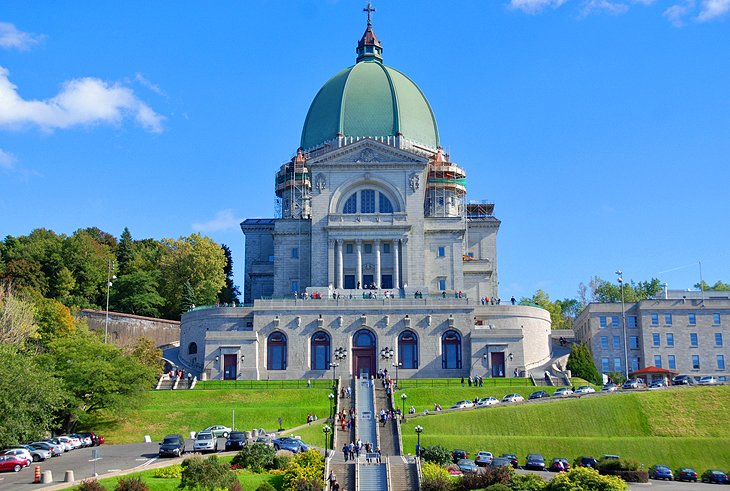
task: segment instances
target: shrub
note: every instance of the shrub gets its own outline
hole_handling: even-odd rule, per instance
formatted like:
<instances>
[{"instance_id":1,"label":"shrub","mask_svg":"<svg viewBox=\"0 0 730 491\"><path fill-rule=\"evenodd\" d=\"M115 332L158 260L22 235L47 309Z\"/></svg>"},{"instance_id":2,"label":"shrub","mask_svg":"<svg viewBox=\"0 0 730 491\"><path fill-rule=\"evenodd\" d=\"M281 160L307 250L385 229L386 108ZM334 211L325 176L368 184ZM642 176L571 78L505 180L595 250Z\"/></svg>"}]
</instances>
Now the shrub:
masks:
<instances>
[{"instance_id":1,"label":"shrub","mask_svg":"<svg viewBox=\"0 0 730 491\"><path fill-rule=\"evenodd\" d=\"M182 475L182 465L177 464L170 466L156 469L153 473L153 478L163 478L180 479Z\"/></svg>"},{"instance_id":2,"label":"shrub","mask_svg":"<svg viewBox=\"0 0 730 491\"><path fill-rule=\"evenodd\" d=\"M444 447L439 445L431 446L426 448L421 451L421 458L425 461L434 463L442 466L446 465L452 461L451 453Z\"/></svg>"},{"instance_id":3,"label":"shrub","mask_svg":"<svg viewBox=\"0 0 730 491\"><path fill-rule=\"evenodd\" d=\"M572 469L567 473L560 473L551 480L544 489L546 491L624 491L628 489L627 484L619 478L611 476L602 476L595 470L591 468L579 468Z\"/></svg>"},{"instance_id":4,"label":"shrub","mask_svg":"<svg viewBox=\"0 0 730 491\"><path fill-rule=\"evenodd\" d=\"M325 466L323 457L317 450L311 450L297 454L291 461L287 467L284 477L284 489L296 491L321 491L324 481L324 472Z\"/></svg>"},{"instance_id":5,"label":"shrub","mask_svg":"<svg viewBox=\"0 0 730 491\"><path fill-rule=\"evenodd\" d=\"M618 477L627 482L646 483L649 481L648 477L648 472L644 470L604 470L599 472L603 475L610 476L614 476Z\"/></svg>"},{"instance_id":6,"label":"shrub","mask_svg":"<svg viewBox=\"0 0 730 491\"><path fill-rule=\"evenodd\" d=\"M461 478L454 482L453 491L468 491L476 489L482 489L497 484L507 485L510 481L513 470L511 468L505 467L494 469L488 467L483 469L477 474L464 474Z\"/></svg>"},{"instance_id":7,"label":"shrub","mask_svg":"<svg viewBox=\"0 0 730 491\"><path fill-rule=\"evenodd\" d=\"M120 479L115 487L115 491L149 491L149 487L142 481L141 476L135 476L125 479Z\"/></svg>"},{"instance_id":8,"label":"shrub","mask_svg":"<svg viewBox=\"0 0 730 491\"><path fill-rule=\"evenodd\" d=\"M608 471L638 471L642 465L637 461L625 459L606 459L602 460L598 463L598 468L599 472Z\"/></svg>"},{"instance_id":9,"label":"shrub","mask_svg":"<svg viewBox=\"0 0 730 491\"><path fill-rule=\"evenodd\" d=\"M256 489L256 491L276 491L276 489L274 486L267 482L262 482Z\"/></svg>"},{"instance_id":10,"label":"shrub","mask_svg":"<svg viewBox=\"0 0 730 491\"><path fill-rule=\"evenodd\" d=\"M232 465L240 466L249 469L253 472L260 473L267 469L274 468L274 459L276 452L274 448L261 443L253 443L243 447L240 452L235 455L231 462Z\"/></svg>"},{"instance_id":11,"label":"shrub","mask_svg":"<svg viewBox=\"0 0 730 491\"><path fill-rule=\"evenodd\" d=\"M95 479L86 480L81 482L81 484L77 487L77 491L105 491L105 488Z\"/></svg>"},{"instance_id":12,"label":"shrub","mask_svg":"<svg viewBox=\"0 0 730 491\"><path fill-rule=\"evenodd\" d=\"M442 466L431 462L424 462L422 466L422 477L425 479L432 479L440 477L448 478L449 474L447 470Z\"/></svg>"},{"instance_id":13,"label":"shrub","mask_svg":"<svg viewBox=\"0 0 730 491\"><path fill-rule=\"evenodd\" d=\"M279 450L273 458L271 468L277 470L284 470L292 459L294 454L287 451L283 451Z\"/></svg>"},{"instance_id":14,"label":"shrub","mask_svg":"<svg viewBox=\"0 0 730 491\"><path fill-rule=\"evenodd\" d=\"M448 471L441 465L431 462L424 462L422 466L422 480L421 485L423 491L446 491L451 489L451 480Z\"/></svg>"},{"instance_id":15,"label":"shrub","mask_svg":"<svg viewBox=\"0 0 730 491\"><path fill-rule=\"evenodd\" d=\"M491 485L486 488L485 487L485 491L510 491L510 488L506 485L500 483L496 483Z\"/></svg>"},{"instance_id":16,"label":"shrub","mask_svg":"<svg viewBox=\"0 0 730 491\"><path fill-rule=\"evenodd\" d=\"M512 476L509 485L509 489L512 491L541 491L545 489L548 483L538 475L531 473L525 474L516 474Z\"/></svg>"},{"instance_id":17,"label":"shrub","mask_svg":"<svg viewBox=\"0 0 730 491\"><path fill-rule=\"evenodd\" d=\"M181 482L178 488L183 489L187 488L194 489L198 487L205 489L223 488L233 491L240 488L240 484L237 479L235 473L231 472L228 465L219 461L215 455L207 459L203 459L198 457L185 459L182 464Z\"/></svg>"}]
</instances>

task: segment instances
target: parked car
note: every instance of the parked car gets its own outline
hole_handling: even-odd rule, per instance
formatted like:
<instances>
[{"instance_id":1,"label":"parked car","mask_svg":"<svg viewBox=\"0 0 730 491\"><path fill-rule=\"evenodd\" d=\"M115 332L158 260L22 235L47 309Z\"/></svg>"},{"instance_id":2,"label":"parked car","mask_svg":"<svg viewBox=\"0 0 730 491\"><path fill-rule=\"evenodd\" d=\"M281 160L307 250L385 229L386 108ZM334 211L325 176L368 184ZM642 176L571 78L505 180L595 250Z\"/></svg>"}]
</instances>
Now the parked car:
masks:
<instances>
[{"instance_id":1,"label":"parked car","mask_svg":"<svg viewBox=\"0 0 730 491\"><path fill-rule=\"evenodd\" d=\"M0 471L10 471L19 472L23 468L29 465L26 459L21 456L17 455L9 454L0 454Z\"/></svg>"},{"instance_id":2,"label":"parked car","mask_svg":"<svg viewBox=\"0 0 730 491\"><path fill-rule=\"evenodd\" d=\"M620 458L620 456L619 455L611 454L605 454L601 457L601 461L610 460L619 460Z\"/></svg>"},{"instance_id":3,"label":"parked car","mask_svg":"<svg viewBox=\"0 0 730 491\"><path fill-rule=\"evenodd\" d=\"M519 402L524 401L524 399L521 395L517 393L512 393L514 394L509 394L505 395L501 402L506 403L515 402Z\"/></svg>"},{"instance_id":4,"label":"parked car","mask_svg":"<svg viewBox=\"0 0 730 491\"><path fill-rule=\"evenodd\" d=\"M692 468L679 468L674 474L674 479L678 481L688 481L697 482L699 477L697 472Z\"/></svg>"},{"instance_id":5,"label":"parked car","mask_svg":"<svg viewBox=\"0 0 730 491\"><path fill-rule=\"evenodd\" d=\"M462 473L467 474L474 474L478 472L478 468L474 461L469 459L459 459L456 463Z\"/></svg>"},{"instance_id":6,"label":"parked car","mask_svg":"<svg viewBox=\"0 0 730 491\"><path fill-rule=\"evenodd\" d=\"M726 484L730 483L730 479L728 477L726 473L720 470L707 470L702 474L701 479L702 482L722 484Z\"/></svg>"},{"instance_id":7,"label":"parked car","mask_svg":"<svg viewBox=\"0 0 730 491\"><path fill-rule=\"evenodd\" d=\"M696 380L693 376L689 375L676 375L672 381L672 385L694 385L696 384Z\"/></svg>"},{"instance_id":8,"label":"parked car","mask_svg":"<svg viewBox=\"0 0 730 491\"><path fill-rule=\"evenodd\" d=\"M492 460L489 465L492 469L497 469L501 467L510 467L512 466L512 462L510 458L497 457Z\"/></svg>"},{"instance_id":9,"label":"parked car","mask_svg":"<svg viewBox=\"0 0 730 491\"><path fill-rule=\"evenodd\" d=\"M217 439L211 432L199 432L196 437L194 443L193 447L193 451L202 453L209 452L218 452Z\"/></svg>"},{"instance_id":10,"label":"parked car","mask_svg":"<svg viewBox=\"0 0 730 491\"><path fill-rule=\"evenodd\" d=\"M664 465L652 465L648 471L649 478L652 479L673 480L674 476L672 470L668 466Z\"/></svg>"},{"instance_id":11,"label":"parked car","mask_svg":"<svg viewBox=\"0 0 730 491\"><path fill-rule=\"evenodd\" d=\"M581 386L576 389L575 394L585 394L594 393L596 392L594 388L590 386Z\"/></svg>"},{"instance_id":12,"label":"parked car","mask_svg":"<svg viewBox=\"0 0 730 491\"><path fill-rule=\"evenodd\" d=\"M268 446L273 446L272 440L270 437L266 436L258 436L254 441L254 443L259 443L264 444Z\"/></svg>"},{"instance_id":13,"label":"parked car","mask_svg":"<svg viewBox=\"0 0 730 491\"><path fill-rule=\"evenodd\" d=\"M552 459L551 464L550 462L549 470L553 472L566 471L566 472L570 470L570 464L567 458L557 457Z\"/></svg>"},{"instance_id":14,"label":"parked car","mask_svg":"<svg viewBox=\"0 0 730 491\"><path fill-rule=\"evenodd\" d=\"M242 432L238 432L234 431L229 434L228 438L225 443L225 451L239 450L245 446L246 442L245 434Z\"/></svg>"},{"instance_id":15,"label":"parked car","mask_svg":"<svg viewBox=\"0 0 730 491\"><path fill-rule=\"evenodd\" d=\"M545 471L545 462L544 457L540 454L528 454L525 464L524 468L528 470L538 470Z\"/></svg>"},{"instance_id":16,"label":"parked car","mask_svg":"<svg viewBox=\"0 0 730 491\"><path fill-rule=\"evenodd\" d=\"M631 389L635 389L644 388L646 387L646 385L642 379L638 378L634 379L629 379L625 381L621 388L627 390Z\"/></svg>"},{"instance_id":17,"label":"parked car","mask_svg":"<svg viewBox=\"0 0 730 491\"><path fill-rule=\"evenodd\" d=\"M72 435L64 435L60 437L59 438L59 439L63 438L68 439L71 444L75 450L76 449L81 448L83 445L79 437Z\"/></svg>"},{"instance_id":18,"label":"parked car","mask_svg":"<svg viewBox=\"0 0 730 491\"><path fill-rule=\"evenodd\" d=\"M594 458L590 456L581 456L576 458L574 462L574 467L586 467L597 468L598 461Z\"/></svg>"},{"instance_id":19,"label":"parked car","mask_svg":"<svg viewBox=\"0 0 730 491\"><path fill-rule=\"evenodd\" d=\"M70 436L78 438L81 443L82 448L83 447L88 447L92 446L92 442L91 437L86 437L80 434L76 433L75 433L70 435Z\"/></svg>"},{"instance_id":20,"label":"parked car","mask_svg":"<svg viewBox=\"0 0 730 491\"><path fill-rule=\"evenodd\" d=\"M42 440L51 443L58 444L62 446L65 453L75 448L71 443L69 439L65 437L56 437L54 438L50 438Z\"/></svg>"},{"instance_id":21,"label":"parked car","mask_svg":"<svg viewBox=\"0 0 730 491\"><path fill-rule=\"evenodd\" d=\"M699 379L698 384L701 385L715 385L719 383L719 381L717 377L713 376L704 376Z\"/></svg>"},{"instance_id":22,"label":"parked car","mask_svg":"<svg viewBox=\"0 0 730 491\"><path fill-rule=\"evenodd\" d=\"M666 387L666 383L664 380L658 379L659 380L654 380L649 386L650 389L654 389Z\"/></svg>"},{"instance_id":23,"label":"parked car","mask_svg":"<svg viewBox=\"0 0 730 491\"><path fill-rule=\"evenodd\" d=\"M550 396L547 392L543 390L539 390L534 392L529 395L528 400L532 400L537 399L550 397Z\"/></svg>"},{"instance_id":24,"label":"parked car","mask_svg":"<svg viewBox=\"0 0 730 491\"><path fill-rule=\"evenodd\" d=\"M91 440L91 446L97 446L101 445L104 441L103 437L94 433L90 432L82 432L78 434L85 438L90 438Z\"/></svg>"},{"instance_id":25,"label":"parked car","mask_svg":"<svg viewBox=\"0 0 730 491\"><path fill-rule=\"evenodd\" d=\"M573 392L570 388L566 387L560 387L562 388L558 388L553 394L553 397L565 397L573 394Z\"/></svg>"},{"instance_id":26,"label":"parked car","mask_svg":"<svg viewBox=\"0 0 730 491\"><path fill-rule=\"evenodd\" d=\"M510 453L504 453L499 457L501 458L505 458L509 459L514 469L515 468L519 468L519 463L516 454Z\"/></svg>"},{"instance_id":27,"label":"parked car","mask_svg":"<svg viewBox=\"0 0 730 491\"><path fill-rule=\"evenodd\" d=\"M201 431L204 432L209 432L213 434L217 438L224 437L222 438L227 438L231 432L231 428L225 426L219 425L214 426L210 426Z\"/></svg>"},{"instance_id":28,"label":"parked car","mask_svg":"<svg viewBox=\"0 0 730 491\"><path fill-rule=\"evenodd\" d=\"M607 383L609 384L606 384L602 387L601 392L615 392L619 389L617 385L612 383Z\"/></svg>"},{"instance_id":29,"label":"parked car","mask_svg":"<svg viewBox=\"0 0 730 491\"><path fill-rule=\"evenodd\" d=\"M1 451L0 454L9 455L14 455L26 461L29 466L33 461L32 455L27 449L19 447L15 447L13 448L9 448Z\"/></svg>"},{"instance_id":30,"label":"parked car","mask_svg":"<svg viewBox=\"0 0 730 491\"><path fill-rule=\"evenodd\" d=\"M165 456L178 457L185 453L185 442L183 437L178 434L173 434L165 437L159 445L159 456L161 457Z\"/></svg>"},{"instance_id":31,"label":"parked car","mask_svg":"<svg viewBox=\"0 0 730 491\"><path fill-rule=\"evenodd\" d=\"M459 401L450 407L452 408L450 409L459 409L475 407L473 401L467 400L461 400L463 401Z\"/></svg>"},{"instance_id":32,"label":"parked car","mask_svg":"<svg viewBox=\"0 0 730 491\"><path fill-rule=\"evenodd\" d=\"M477 401L476 407L485 407L487 406L499 404L499 400L493 396L489 396L489 397L482 398Z\"/></svg>"},{"instance_id":33,"label":"parked car","mask_svg":"<svg viewBox=\"0 0 730 491\"><path fill-rule=\"evenodd\" d=\"M460 449L454 449L451 454L452 458L452 462L456 463L458 460L463 459L467 459L468 457L468 453L466 450Z\"/></svg>"},{"instance_id":34,"label":"parked car","mask_svg":"<svg viewBox=\"0 0 730 491\"><path fill-rule=\"evenodd\" d=\"M31 445L21 445L22 448L26 448L31 454L33 462L44 461L51 458L52 454L50 450L41 448L37 446Z\"/></svg>"},{"instance_id":35,"label":"parked car","mask_svg":"<svg viewBox=\"0 0 730 491\"><path fill-rule=\"evenodd\" d=\"M56 457L62 455L64 452L64 446L61 444L55 444L50 442L42 441L32 442L31 444L38 447L51 451L52 457Z\"/></svg>"},{"instance_id":36,"label":"parked car","mask_svg":"<svg viewBox=\"0 0 730 491\"><path fill-rule=\"evenodd\" d=\"M491 452L483 451L479 451L476 456L474 460L477 466L486 466L490 464L494 457Z\"/></svg>"},{"instance_id":37,"label":"parked car","mask_svg":"<svg viewBox=\"0 0 730 491\"><path fill-rule=\"evenodd\" d=\"M303 452L309 450L309 446L303 442L299 439L288 437L285 437L272 440L273 445L276 450L288 450L294 453Z\"/></svg>"}]
</instances>

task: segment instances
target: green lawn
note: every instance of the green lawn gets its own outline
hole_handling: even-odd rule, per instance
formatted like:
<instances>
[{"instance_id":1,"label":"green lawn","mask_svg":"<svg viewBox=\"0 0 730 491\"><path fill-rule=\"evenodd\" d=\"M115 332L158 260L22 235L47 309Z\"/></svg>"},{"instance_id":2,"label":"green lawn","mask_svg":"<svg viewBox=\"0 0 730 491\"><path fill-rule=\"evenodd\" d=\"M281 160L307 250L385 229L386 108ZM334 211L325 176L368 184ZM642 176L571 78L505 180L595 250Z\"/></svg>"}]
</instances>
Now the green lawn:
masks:
<instances>
[{"instance_id":1,"label":"green lawn","mask_svg":"<svg viewBox=\"0 0 730 491\"><path fill-rule=\"evenodd\" d=\"M472 453L483 449L494 453L515 452L521 460L530 452L540 452L547 458L562 456L572 459L580 455L600 456L605 453L613 453L643 462L647 467L659 462L674 467L682 465L694 466L698 471L711 467L730 468L730 447L727 443L730 432L730 387L715 387L665 391L623 393L591 398L569 399L554 402L508 407L496 407L461 411L415 418L403 426L403 443L407 451L414 452L416 441L415 424L423 426L422 445L440 444L450 449L463 448Z\"/></svg>"},{"instance_id":2,"label":"green lawn","mask_svg":"<svg viewBox=\"0 0 730 491\"><path fill-rule=\"evenodd\" d=\"M125 443L142 442L145 435L150 435L153 440L160 440L164 435L178 433L187 435L192 431L198 431L210 425L221 424L231 426L233 409L235 412L235 429L248 430L259 428L274 430L278 428L278 417L282 418L284 427L289 428L306 423L307 414L314 413L325 419L329 412L329 390L317 388L305 389L205 390L153 391L146 392L137 406L118 419L111 421L98 420L89 424L93 431L103 434L108 443Z\"/></svg>"},{"instance_id":3,"label":"green lawn","mask_svg":"<svg viewBox=\"0 0 730 491\"><path fill-rule=\"evenodd\" d=\"M140 475L151 491L177 491L180 483L180 479L161 478L153 478L154 470L148 470L140 473L132 474L125 476L103 479L99 481L107 490L113 490L119 480L130 477ZM253 474L242 471L238 471L238 478L245 490L254 490L263 482L268 482L278 490L282 489L283 485L283 475L263 474Z\"/></svg>"}]
</instances>

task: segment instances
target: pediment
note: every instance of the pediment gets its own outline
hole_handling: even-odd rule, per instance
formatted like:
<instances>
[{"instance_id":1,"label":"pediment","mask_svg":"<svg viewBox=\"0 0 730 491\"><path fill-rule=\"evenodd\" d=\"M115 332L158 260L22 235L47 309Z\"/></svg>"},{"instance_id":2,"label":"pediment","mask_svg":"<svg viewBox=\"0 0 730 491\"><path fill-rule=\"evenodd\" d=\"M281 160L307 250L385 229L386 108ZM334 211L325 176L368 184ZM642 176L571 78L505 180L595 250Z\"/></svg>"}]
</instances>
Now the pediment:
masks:
<instances>
[{"instance_id":1,"label":"pediment","mask_svg":"<svg viewBox=\"0 0 730 491\"><path fill-rule=\"evenodd\" d=\"M428 159L424 156L400 149L373 139L363 139L332 150L309 160L306 165L371 165L375 167L382 165L405 164L428 164Z\"/></svg>"}]
</instances>

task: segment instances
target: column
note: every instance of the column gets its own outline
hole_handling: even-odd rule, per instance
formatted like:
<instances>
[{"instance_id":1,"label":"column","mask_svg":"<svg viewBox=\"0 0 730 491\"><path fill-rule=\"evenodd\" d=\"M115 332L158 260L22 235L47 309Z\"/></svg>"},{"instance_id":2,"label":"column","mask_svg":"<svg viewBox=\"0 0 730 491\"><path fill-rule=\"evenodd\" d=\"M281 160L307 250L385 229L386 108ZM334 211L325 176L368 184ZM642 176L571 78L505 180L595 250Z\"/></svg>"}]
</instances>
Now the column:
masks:
<instances>
[{"instance_id":1,"label":"column","mask_svg":"<svg viewBox=\"0 0 730 491\"><path fill-rule=\"evenodd\" d=\"M362 288L362 245L362 239L356 239L356 252L357 256L356 258L357 262L356 269L356 281L355 279L356 288Z\"/></svg>"},{"instance_id":2,"label":"column","mask_svg":"<svg viewBox=\"0 0 730 491\"><path fill-rule=\"evenodd\" d=\"M400 288L399 267L399 240L395 239L392 243L393 255L393 268L394 288Z\"/></svg>"},{"instance_id":3,"label":"column","mask_svg":"<svg viewBox=\"0 0 730 491\"><path fill-rule=\"evenodd\" d=\"M375 256L375 284L378 289L382 288L381 287L381 243L379 239L374 240Z\"/></svg>"},{"instance_id":4,"label":"column","mask_svg":"<svg viewBox=\"0 0 730 491\"><path fill-rule=\"evenodd\" d=\"M336 288L340 289L344 288L344 273L343 254L344 240L339 239L336 241L337 249L337 284Z\"/></svg>"},{"instance_id":5,"label":"column","mask_svg":"<svg viewBox=\"0 0 730 491\"><path fill-rule=\"evenodd\" d=\"M409 266L408 241L408 237L403 237L401 240L401 253L400 260L402 272L401 280L404 288L410 284L409 271Z\"/></svg>"},{"instance_id":6,"label":"column","mask_svg":"<svg viewBox=\"0 0 730 491\"><path fill-rule=\"evenodd\" d=\"M335 239L328 239L327 265L327 286L333 286L334 284L335 254L334 256ZM300 287L300 291L304 291L301 286Z\"/></svg>"}]
</instances>

